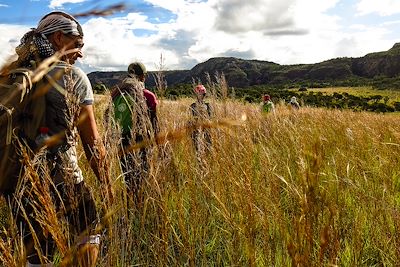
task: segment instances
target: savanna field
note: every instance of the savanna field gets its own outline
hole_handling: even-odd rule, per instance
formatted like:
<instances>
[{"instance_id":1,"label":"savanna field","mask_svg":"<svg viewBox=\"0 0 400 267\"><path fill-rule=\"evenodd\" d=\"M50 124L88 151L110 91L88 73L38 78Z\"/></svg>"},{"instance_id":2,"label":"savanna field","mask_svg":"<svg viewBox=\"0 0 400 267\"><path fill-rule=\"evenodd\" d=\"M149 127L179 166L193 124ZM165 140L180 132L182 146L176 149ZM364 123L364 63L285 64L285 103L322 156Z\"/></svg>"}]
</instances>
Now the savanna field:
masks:
<instances>
[{"instance_id":1,"label":"savanna field","mask_svg":"<svg viewBox=\"0 0 400 267\"><path fill-rule=\"evenodd\" d=\"M98 266L313 266L398 266L400 254L400 129L398 113L384 114L303 107L298 111L292 110L283 103L276 103L276 114L260 114L260 106L227 99L223 100L208 99L214 108L215 114L213 121L205 126L211 128L213 144L211 153L204 156L200 162L196 159L187 124L190 114L188 108L193 99L183 99L172 101L161 99L158 112L161 128L158 146L153 146L150 178L143 184L139 202L132 205L131 196L126 195L118 162L118 135L107 126L103 117L109 97L97 95L95 110L100 129L106 142L116 196L112 205L107 200L81 151L81 164L104 217L97 230L104 234ZM17 266L22 257L21 240L13 234L9 225L0 246L2 252L0 256L4 266ZM64 226L60 224L52 230L60 237L58 266L66 266L70 252L70 241L65 236ZM6 213L3 208L3 221Z\"/></svg>"}]
</instances>

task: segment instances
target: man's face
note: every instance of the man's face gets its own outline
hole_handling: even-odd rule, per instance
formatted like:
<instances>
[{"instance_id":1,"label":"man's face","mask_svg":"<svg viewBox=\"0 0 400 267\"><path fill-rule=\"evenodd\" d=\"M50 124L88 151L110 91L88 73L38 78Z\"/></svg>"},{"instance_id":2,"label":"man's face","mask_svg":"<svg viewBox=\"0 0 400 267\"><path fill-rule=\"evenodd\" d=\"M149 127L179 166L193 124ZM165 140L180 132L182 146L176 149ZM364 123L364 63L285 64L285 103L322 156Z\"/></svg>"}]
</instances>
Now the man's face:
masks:
<instances>
[{"instance_id":1,"label":"man's face","mask_svg":"<svg viewBox=\"0 0 400 267\"><path fill-rule=\"evenodd\" d=\"M147 73L145 73L139 76L139 80L142 82L146 82L145 81L147 77Z\"/></svg>"},{"instance_id":2,"label":"man's face","mask_svg":"<svg viewBox=\"0 0 400 267\"><path fill-rule=\"evenodd\" d=\"M68 52L65 56L66 62L67 60L70 64L74 64L77 59L83 57L83 54L81 50L84 45L82 37L68 34L63 34L62 38L65 51L69 51Z\"/></svg>"},{"instance_id":3,"label":"man's face","mask_svg":"<svg viewBox=\"0 0 400 267\"><path fill-rule=\"evenodd\" d=\"M197 98L200 102L201 101L204 99L205 95L205 93L199 92L201 93L196 93Z\"/></svg>"}]
</instances>

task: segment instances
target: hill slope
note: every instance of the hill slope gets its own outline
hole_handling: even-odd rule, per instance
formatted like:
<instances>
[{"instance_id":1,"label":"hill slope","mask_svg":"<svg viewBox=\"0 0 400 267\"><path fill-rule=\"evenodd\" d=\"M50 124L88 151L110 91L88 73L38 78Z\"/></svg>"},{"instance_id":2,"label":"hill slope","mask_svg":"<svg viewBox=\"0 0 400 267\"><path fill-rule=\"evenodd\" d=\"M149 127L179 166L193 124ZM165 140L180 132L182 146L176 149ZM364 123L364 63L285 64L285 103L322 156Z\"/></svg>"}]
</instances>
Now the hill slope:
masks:
<instances>
[{"instance_id":1,"label":"hill slope","mask_svg":"<svg viewBox=\"0 0 400 267\"><path fill-rule=\"evenodd\" d=\"M392 78L400 75L400 43L396 43L392 48L387 51L367 54L366 56L357 58L338 58L329 60L314 64L282 65L272 62L256 60L247 60L230 57L224 57L212 58L195 66L190 70L181 70L167 71L164 73L168 86L173 86L186 83L191 83L193 79L205 81L207 74L224 73L229 85L236 87L246 87L254 85L267 85L286 84L300 82L324 82L346 80L350 79L367 80L379 77L385 77ZM93 85L103 82L106 86L111 87L124 77L125 72L93 72L88 75ZM151 88L156 84L151 74L146 84Z\"/></svg>"}]
</instances>

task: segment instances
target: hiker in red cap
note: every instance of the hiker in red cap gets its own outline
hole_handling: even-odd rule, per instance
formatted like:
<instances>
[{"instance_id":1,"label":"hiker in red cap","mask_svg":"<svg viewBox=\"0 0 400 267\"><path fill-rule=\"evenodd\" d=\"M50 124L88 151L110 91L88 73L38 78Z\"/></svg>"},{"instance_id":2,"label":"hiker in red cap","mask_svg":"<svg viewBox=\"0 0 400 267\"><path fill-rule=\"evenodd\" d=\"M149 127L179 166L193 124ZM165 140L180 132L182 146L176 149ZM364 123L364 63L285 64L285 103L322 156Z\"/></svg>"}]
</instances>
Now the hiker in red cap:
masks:
<instances>
[{"instance_id":1,"label":"hiker in red cap","mask_svg":"<svg viewBox=\"0 0 400 267\"><path fill-rule=\"evenodd\" d=\"M263 96L262 108L262 112L265 113L275 112L275 108L274 104L271 100L271 99L270 95L267 94Z\"/></svg>"},{"instance_id":2,"label":"hiker in red cap","mask_svg":"<svg viewBox=\"0 0 400 267\"><path fill-rule=\"evenodd\" d=\"M212 116L212 111L211 107L209 103L204 101L207 91L203 84L199 84L194 87L194 92L196 96L196 101L190 105L190 109L192 117L192 121L191 122L195 127L191 135L198 160L201 162L202 157L205 153L210 151L212 143L211 138L210 129L203 127L202 123L203 124L210 120Z\"/></svg>"}]
</instances>

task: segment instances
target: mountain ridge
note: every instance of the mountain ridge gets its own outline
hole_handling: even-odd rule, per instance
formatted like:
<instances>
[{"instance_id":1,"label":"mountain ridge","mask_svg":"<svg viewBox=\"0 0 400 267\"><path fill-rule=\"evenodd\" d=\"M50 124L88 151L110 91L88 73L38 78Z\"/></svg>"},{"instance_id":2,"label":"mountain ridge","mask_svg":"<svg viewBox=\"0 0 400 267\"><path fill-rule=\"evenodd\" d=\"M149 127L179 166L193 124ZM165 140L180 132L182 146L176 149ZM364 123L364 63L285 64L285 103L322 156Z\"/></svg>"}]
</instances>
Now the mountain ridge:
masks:
<instances>
[{"instance_id":1,"label":"mountain ridge","mask_svg":"<svg viewBox=\"0 0 400 267\"><path fill-rule=\"evenodd\" d=\"M217 73L224 74L229 86L243 88L254 86L270 86L317 82L326 83L350 80L355 80L366 83L370 80L382 77L389 78L394 78L400 76L400 43L396 43L389 50L385 51L369 53L362 57L345 57L335 58L312 64L304 64L282 65L273 62L254 59L249 60L232 57L214 57L196 65L191 70L179 70L163 71L166 80L169 88L183 84L191 84L193 80L205 83L210 76L212 77ZM94 72L87 74L93 86L100 84L104 84L109 88L115 85L126 75L126 71L116 71L112 72ZM145 85L151 88L155 86L154 78L151 71Z\"/></svg>"}]
</instances>

